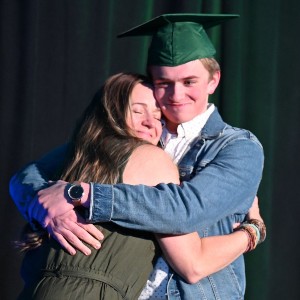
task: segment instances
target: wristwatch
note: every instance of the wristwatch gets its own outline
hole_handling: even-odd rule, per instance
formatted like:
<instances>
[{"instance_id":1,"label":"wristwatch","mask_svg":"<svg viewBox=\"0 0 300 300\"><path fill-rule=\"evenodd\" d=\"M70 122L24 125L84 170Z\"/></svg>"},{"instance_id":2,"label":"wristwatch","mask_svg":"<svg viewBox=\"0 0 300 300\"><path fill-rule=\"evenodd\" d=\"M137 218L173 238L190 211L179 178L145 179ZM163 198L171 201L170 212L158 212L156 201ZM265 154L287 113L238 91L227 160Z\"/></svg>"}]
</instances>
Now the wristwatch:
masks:
<instances>
[{"instance_id":1,"label":"wristwatch","mask_svg":"<svg viewBox=\"0 0 300 300\"><path fill-rule=\"evenodd\" d=\"M84 190L82 186L81 186L79 182L75 182L69 186L67 190L67 193L72 202L74 206L76 206L80 205L81 201L81 197L82 198L84 194Z\"/></svg>"}]
</instances>

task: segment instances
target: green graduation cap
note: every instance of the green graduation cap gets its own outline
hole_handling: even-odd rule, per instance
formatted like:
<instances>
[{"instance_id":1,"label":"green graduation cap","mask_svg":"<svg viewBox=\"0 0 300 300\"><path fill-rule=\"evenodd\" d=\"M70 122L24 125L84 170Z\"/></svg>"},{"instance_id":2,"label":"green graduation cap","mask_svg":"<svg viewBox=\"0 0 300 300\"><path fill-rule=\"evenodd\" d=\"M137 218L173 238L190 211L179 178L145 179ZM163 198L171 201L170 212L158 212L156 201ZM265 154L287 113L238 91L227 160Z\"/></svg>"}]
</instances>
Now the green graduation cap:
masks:
<instances>
[{"instance_id":1,"label":"green graduation cap","mask_svg":"<svg viewBox=\"0 0 300 300\"><path fill-rule=\"evenodd\" d=\"M137 36L144 35L153 37L148 52L148 65L171 66L175 66L183 64L196 59L213 57L216 51L205 31L205 29L218 25L230 19L239 17L239 15L231 14L197 14L186 13L182 14L164 14L118 35L118 37Z\"/></svg>"}]
</instances>

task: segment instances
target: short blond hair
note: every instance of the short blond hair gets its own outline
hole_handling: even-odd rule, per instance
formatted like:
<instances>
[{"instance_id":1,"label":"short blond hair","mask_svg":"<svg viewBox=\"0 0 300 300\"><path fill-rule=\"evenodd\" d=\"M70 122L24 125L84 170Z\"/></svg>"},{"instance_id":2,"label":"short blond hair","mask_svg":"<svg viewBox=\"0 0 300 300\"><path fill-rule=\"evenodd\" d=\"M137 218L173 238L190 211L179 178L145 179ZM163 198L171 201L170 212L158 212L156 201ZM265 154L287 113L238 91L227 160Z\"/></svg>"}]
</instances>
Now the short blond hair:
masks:
<instances>
[{"instance_id":1,"label":"short blond hair","mask_svg":"<svg viewBox=\"0 0 300 300\"><path fill-rule=\"evenodd\" d=\"M205 68L209 73L210 75L210 80L216 72L220 71L220 67L219 63L215 59L211 57L212 58L201 58L200 60Z\"/></svg>"}]
</instances>

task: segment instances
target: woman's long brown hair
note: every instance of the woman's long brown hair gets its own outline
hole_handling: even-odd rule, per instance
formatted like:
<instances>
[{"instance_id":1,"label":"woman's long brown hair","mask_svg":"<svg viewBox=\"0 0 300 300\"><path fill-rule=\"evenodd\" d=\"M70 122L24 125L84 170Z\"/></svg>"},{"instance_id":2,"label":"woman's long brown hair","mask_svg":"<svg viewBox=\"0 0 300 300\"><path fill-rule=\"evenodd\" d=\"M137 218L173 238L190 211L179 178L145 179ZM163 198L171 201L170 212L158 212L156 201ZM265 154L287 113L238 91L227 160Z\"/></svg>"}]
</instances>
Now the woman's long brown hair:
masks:
<instances>
[{"instance_id":1,"label":"woman's long brown hair","mask_svg":"<svg viewBox=\"0 0 300 300\"><path fill-rule=\"evenodd\" d=\"M129 111L130 98L133 88L139 83L150 85L147 78L141 75L132 73L120 73L110 77L95 96L84 112L74 131L70 142L69 153L66 163L62 172L57 178L70 182L76 181L89 182L96 182L109 184L113 184L118 182L129 157L133 150L138 146L147 142L132 136L129 128L126 123L126 118ZM23 251L35 248L40 245L47 234L45 230L36 231L28 230L29 226L23 232L21 241L16 242L16 246Z\"/></svg>"},{"instance_id":2,"label":"woman's long brown hair","mask_svg":"<svg viewBox=\"0 0 300 300\"><path fill-rule=\"evenodd\" d=\"M109 78L90 104L85 111L75 130L74 134L71 141L71 153L70 158L60 179L71 182L76 180L86 182L95 181L101 183L113 184L118 182L121 170L130 154L137 145L144 142L132 136L126 123L126 119L129 108L129 100L134 86L139 83L148 83L145 77L131 73L120 73Z\"/></svg>"}]
</instances>

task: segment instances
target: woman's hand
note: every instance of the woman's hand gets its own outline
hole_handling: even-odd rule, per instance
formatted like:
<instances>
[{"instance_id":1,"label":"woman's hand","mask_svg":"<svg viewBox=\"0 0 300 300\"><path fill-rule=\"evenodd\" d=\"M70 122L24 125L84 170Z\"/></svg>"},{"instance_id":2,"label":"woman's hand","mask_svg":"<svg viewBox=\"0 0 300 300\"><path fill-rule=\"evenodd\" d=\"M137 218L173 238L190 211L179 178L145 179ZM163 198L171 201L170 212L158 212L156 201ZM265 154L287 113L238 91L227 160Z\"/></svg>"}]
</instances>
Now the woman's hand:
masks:
<instances>
[{"instance_id":1,"label":"woman's hand","mask_svg":"<svg viewBox=\"0 0 300 300\"><path fill-rule=\"evenodd\" d=\"M254 201L247 215L247 220L254 219L255 219L259 220L263 222L263 220L260 214L260 211L258 202L258 198L257 195L254 199Z\"/></svg>"}]
</instances>

